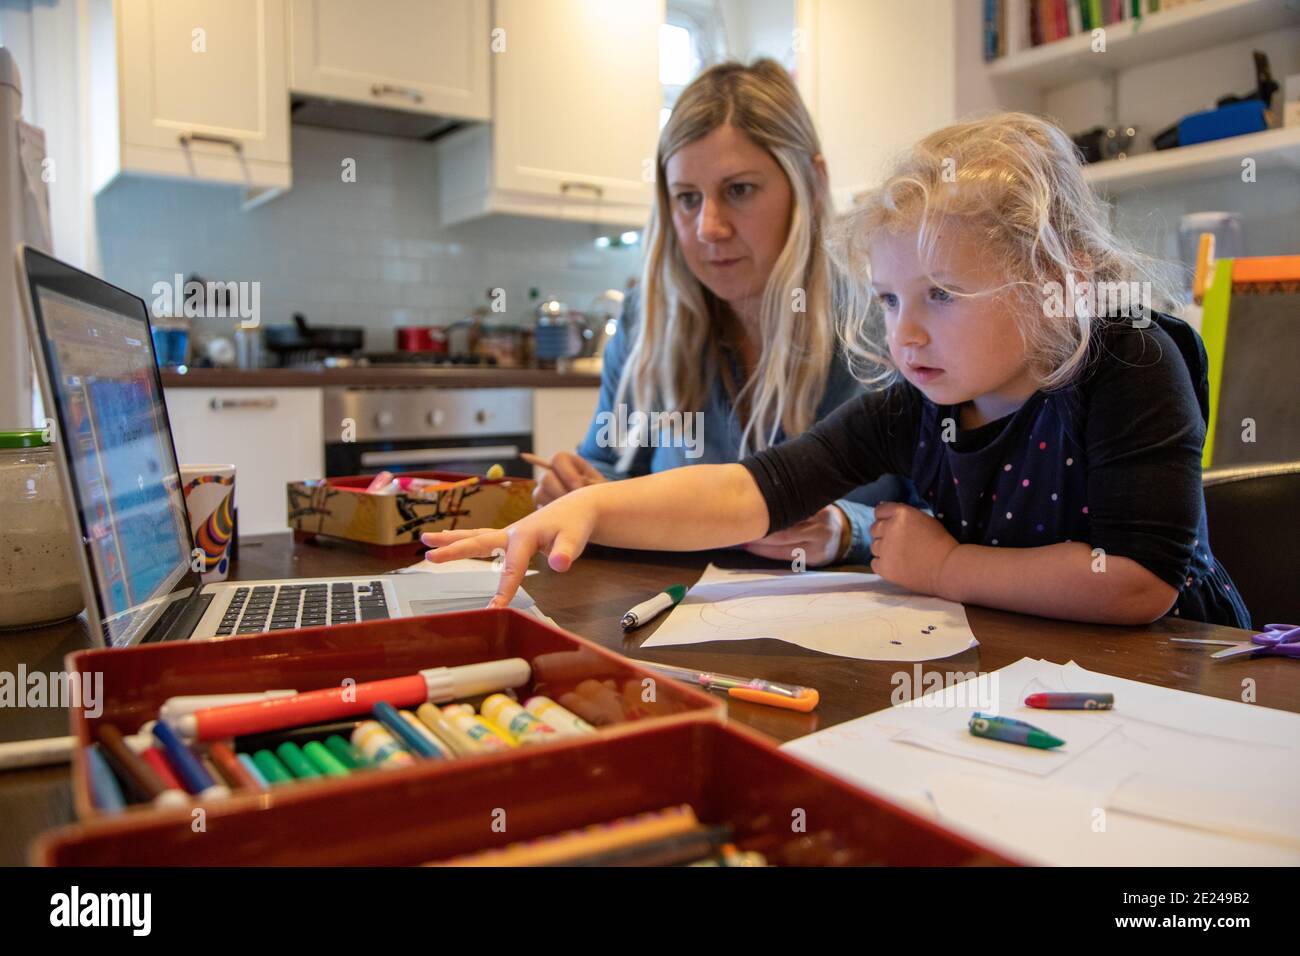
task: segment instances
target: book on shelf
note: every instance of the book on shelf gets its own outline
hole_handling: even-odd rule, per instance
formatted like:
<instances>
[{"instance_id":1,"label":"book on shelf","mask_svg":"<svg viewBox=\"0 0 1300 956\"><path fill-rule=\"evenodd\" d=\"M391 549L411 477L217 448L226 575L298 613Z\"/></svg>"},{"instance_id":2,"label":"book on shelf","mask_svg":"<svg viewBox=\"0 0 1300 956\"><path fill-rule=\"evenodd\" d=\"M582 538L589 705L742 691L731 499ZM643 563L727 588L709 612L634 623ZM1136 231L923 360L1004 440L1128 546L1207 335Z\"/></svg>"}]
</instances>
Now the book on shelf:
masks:
<instances>
[{"instance_id":1,"label":"book on shelf","mask_svg":"<svg viewBox=\"0 0 1300 956\"><path fill-rule=\"evenodd\" d=\"M1034 47L1130 21L1137 21L1148 15L1192 4L1200 0L984 0L982 41L984 60L989 61Z\"/></svg>"}]
</instances>

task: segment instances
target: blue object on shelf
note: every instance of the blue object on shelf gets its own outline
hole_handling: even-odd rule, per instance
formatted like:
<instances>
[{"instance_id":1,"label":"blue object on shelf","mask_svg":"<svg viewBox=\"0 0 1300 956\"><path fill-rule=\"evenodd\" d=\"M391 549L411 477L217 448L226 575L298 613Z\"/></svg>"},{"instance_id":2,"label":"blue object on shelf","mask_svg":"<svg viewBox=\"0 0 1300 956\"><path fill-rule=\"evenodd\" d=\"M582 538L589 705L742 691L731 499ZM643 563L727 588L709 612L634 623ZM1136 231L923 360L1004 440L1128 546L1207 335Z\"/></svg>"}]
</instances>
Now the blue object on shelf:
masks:
<instances>
[{"instance_id":1,"label":"blue object on shelf","mask_svg":"<svg viewBox=\"0 0 1300 956\"><path fill-rule=\"evenodd\" d=\"M189 331L182 328L152 326L152 337L158 365L163 368L175 368L186 364L189 340Z\"/></svg>"},{"instance_id":2,"label":"blue object on shelf","mask_svg":"<svg viewBox=\"0 0 1300 956\"><path fill-rule=\"evenodd\" d=\"M1184 146L1263 131L1268 127L1265 118L1265 103L1256 99L1250 99L1187 116L1180 121L1178 129L1178 146Z\"/></svg>"}]
</instances>

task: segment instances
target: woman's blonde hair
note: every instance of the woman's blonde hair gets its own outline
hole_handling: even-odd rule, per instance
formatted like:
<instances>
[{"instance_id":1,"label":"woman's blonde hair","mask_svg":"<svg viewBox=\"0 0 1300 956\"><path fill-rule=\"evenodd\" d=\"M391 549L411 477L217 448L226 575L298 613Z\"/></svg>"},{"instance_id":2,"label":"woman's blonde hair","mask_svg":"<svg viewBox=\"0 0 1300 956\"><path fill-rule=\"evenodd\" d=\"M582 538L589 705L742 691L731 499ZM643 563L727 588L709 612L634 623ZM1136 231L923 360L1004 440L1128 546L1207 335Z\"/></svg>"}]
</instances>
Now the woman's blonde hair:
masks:
<instances>
[{"instance_id":1,"label":"woman's blonde hair","mask_svg":"<svg viewBox=\"0 0 1300 956\"><path fill-rule=\"evenodd\" d=\"M970 228L1012 280L974 295L1006 294L1025 342L1030 371L1042 389L1058 388L1072 381L1087 360L1090 340L1106 310L1048 308L1069 299L1069 289L1140 291L1146 308L1166 307L1175 300L1176 287L1168 264L1143 254L1111 230L1108 205L1085 182L1079 153L1067 135L1050 121L1025 113L1007 112L969 120L935 131L898 157L883 184L860 195L854 209L838 222L831 238L832 255L853 281L858 300L842 317L840 334L856 376L875 385L895 375L885 343L880 309L866 288L871 280L870 245L881 232L915 232L921 262L934 262L935 251L953 228Z\"/></svg>"},{"instance_id":2,"label":"woman's blonde hair","mask_svg":"<svg viewBox=\"0 0 1300 956\"><path fill-rule=\"evenodd\" d=\"M832 210L828 184L813 163L821 148L814 125L789 75L778 62L764 57L747 66L729 61L706 70L685 88L660 134L657 147L655 200L645 232L646 256L641 284L640 321L618 387L616 404L626 402L637 410L691 411L704 409L711 386L709 371L719 369L742 424L741 455L770 446L781 429L790 438L810 428L823 396L837 341L832 299L837 282L824 244ZM665 164L674 153L726 124L734 127L770 153L789 181L793 205L785 244L766 283L760 309L761 353L757 367L742 386L728 380L722 349L723 305L689 270L674 231ZM637 448L631 443L621 455L620 466L625 470Z\"/></svg>"}]
</instances>

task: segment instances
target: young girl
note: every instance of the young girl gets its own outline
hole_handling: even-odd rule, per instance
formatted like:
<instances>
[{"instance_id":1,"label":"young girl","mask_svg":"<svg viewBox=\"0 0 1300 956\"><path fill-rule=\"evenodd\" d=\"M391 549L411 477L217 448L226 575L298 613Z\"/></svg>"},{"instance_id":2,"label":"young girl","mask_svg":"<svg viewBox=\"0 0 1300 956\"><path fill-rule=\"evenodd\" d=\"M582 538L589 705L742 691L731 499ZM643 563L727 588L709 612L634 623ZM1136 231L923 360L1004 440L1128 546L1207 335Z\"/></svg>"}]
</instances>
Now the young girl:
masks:
<instances>
[{"instance_id":1,"label":"young girl","mask_svg":"<svg viewBox=\"0 0 1300 956\"><path fill-rule=\"evenodd\" d=\"M746 542L799 522L848 490L889 472L910 475L934 514L892 502L878 506L872 532L872 571L913 591L968 603L1073 620L1139 625L1168 614L1247 628L1250 618L1230 579L1209 550L1200 467L1208 395L1204 349L1186 324L1149 310L1151 288L1160 285L1151 263L1109 232L1105 209L1085 184L1073 145L1059 129L1033 116L1012 113L952 126L929 136L909 152L882 186L866 196L845 222L838 247L847 267L868 281L870 308L846 320L842 333L863 377L883 386L847 403L802 436L733 464L695 466L575 491L504 530L469 530L425 535L434 562L506 551L500 587L490 606L506 606L537 550L547 552L552 569L565 571L589 541L629 549L698 550Z\"/></svg>"}]
</instances>

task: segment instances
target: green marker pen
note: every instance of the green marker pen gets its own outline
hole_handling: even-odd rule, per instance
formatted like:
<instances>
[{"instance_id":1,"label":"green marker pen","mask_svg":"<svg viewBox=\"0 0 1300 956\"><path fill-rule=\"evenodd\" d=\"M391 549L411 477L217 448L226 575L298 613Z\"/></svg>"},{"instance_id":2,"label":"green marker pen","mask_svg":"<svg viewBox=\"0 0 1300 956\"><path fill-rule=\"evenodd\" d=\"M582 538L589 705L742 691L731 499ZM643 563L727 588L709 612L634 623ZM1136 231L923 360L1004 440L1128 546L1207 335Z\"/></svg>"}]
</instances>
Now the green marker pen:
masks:
<instances>
[{"instance_id":1,"label":"green marker pen","mask_svg":"<svg viewBox=\"0 0 1300 956\"><path fill-rule=\"evenodd\" d=\"M984 713L976 711L970 719L968 726L971 735L1043 749L1050 749L1064 745L1064 741L1026 722Z\"/></svg>"},{"instance_id":2,"label":"green marker pen","mask_svg":"<svg viewBox=\"0 0 1300 956\"><path fill-rule=\"evenodd\" d=\"M320 772L307 760L300 748L294 742L286 741L277 747L275 753L296 779L309 779L321 776Z\"/></svg>"},{"instance_id":3,"label":"green marker pen","mask_svg":"<svg viewBox=\"0 0 1300 956\"><path fill-rule=\"evenodd\" d=\"M325 741L325 746L342 765L349 770L364 768L370 765L369 761L354 747L339 735L335 734L328 737Z\"/></svg>"},{"instance_id":4,"label":"green marker pen","mask_svg":"<svg viewBox=\"0 0 1300 956\"><path fill-rule=\"evenodd\" d=\"M621 625L624 630L634 629L648 622L661 613L679 603L687 592L684 585L677 584L671 586L648 600L635 606L624 615L621 621Z\"/></svg>"},{"instance_id":5,"label":"green marker pen","mask_svg":"<svg viewBox=\"0 0 1300 956\"><path fill-rule=\"evenodd\" d=\"M293 782L293 776L274 754L269 749L263 749L256 752L253 756L254 763L271 785Z\"/></svg>"},{"instance_id":6,"label":"green marker pen","mask_svg":"<svg viewBox=\"0 0 1300 956\"><path fill-rule=\"evenodd\" d=\"M303 754L311 764L321 775L334 777L345 776L349 774L348 768L331 753L324 744L317 740L309 742L302 747Z\"/></svg>"}]
</instances>

